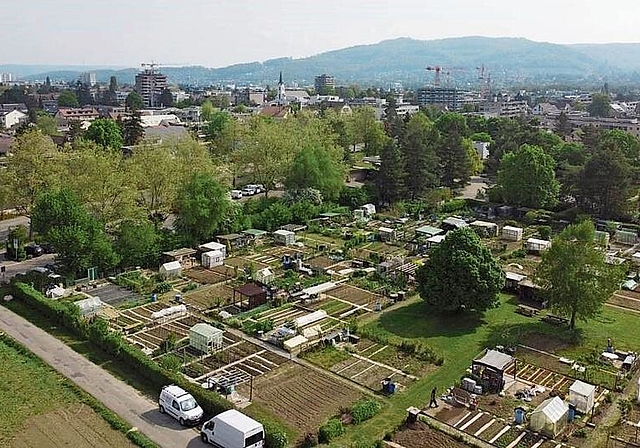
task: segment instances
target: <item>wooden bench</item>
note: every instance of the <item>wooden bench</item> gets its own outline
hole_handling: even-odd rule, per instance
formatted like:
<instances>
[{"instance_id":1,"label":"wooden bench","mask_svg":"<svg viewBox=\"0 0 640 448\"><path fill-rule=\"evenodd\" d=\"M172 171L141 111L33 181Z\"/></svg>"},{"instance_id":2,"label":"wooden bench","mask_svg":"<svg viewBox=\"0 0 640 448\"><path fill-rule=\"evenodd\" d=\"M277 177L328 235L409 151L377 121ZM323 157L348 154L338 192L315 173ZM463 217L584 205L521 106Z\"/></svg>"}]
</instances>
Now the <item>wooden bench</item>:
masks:
<instances>
[{"instance_id":1,"label":"wooden bench","mask_svg":"<svg viewBox=\"0 0 640 448\"><path fill-rule=\"evenodd\" d=\"M533 317L533 316L538 314L539 310L535 308L525 305L520 304L516 310L516 312L528 317Z\"/></svg>"},{"instance_id":2,"label":"wooden bench","mask_svg":"<svg viewBox=\"0 0 640 448\"><path fill-rule=\"evenodd\" d=\"M550 314L548 314L541 319L542 320L549 323L553 325L559 325L566 324L568 323L568 319Z\"/></svg>"}]
</instances>

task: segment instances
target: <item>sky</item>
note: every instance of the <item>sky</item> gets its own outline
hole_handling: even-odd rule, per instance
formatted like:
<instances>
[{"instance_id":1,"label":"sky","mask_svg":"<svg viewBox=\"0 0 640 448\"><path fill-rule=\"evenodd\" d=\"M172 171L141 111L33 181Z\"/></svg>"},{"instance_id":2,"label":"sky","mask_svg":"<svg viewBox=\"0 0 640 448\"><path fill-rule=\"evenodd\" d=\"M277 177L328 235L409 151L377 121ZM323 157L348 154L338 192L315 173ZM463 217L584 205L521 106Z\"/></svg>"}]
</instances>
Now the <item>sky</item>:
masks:
<instances>
[{"instance_id":1,"label":"sky","mask_svg":"<svg viewBox=\"0 0 640 448\"><path fill-rule=\"evenodd\" d=\"M640 15L639 0L381 0L30 0L3 0L0 6L0 64L35 64L120 66L137 67L143 62L220 67L236 63L258 61L281 57L303 57L355 45L368 44L399 37L430 39L476 35L495 37L522 37L537 41L564 43L640 42L637 20Z\"/></svg>"}]
</instances>

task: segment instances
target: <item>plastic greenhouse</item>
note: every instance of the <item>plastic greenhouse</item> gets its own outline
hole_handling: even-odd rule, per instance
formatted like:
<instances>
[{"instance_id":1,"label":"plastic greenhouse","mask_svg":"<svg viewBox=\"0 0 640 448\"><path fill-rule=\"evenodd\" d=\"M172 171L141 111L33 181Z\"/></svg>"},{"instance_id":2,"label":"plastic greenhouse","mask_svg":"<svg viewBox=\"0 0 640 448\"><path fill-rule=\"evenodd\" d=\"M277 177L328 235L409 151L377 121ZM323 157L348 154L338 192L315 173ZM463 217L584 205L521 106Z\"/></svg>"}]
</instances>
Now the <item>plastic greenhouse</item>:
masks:
<instances>
[{"instance_id":1,"label":"plastic greenhouse","mask_svg":"<svg viewBox=\"0 0 640 448\"><path fill-rule=\"evenodd\" d=\"M553 438L563 431L567 423L569 408L567 404L560 398L556 396L543 401L533 412L530 417L530 429L535 432L539 432L549 437Z\"/></svg>"},{"instance_id":2,"label":"plastic greenhouse","mask_svg":"<svg viewBox=\"0 0 640 448\"><path fill-rule=\"evenodd\" d=\"M569 402L575 406L577 411L584 414L588 413L594 405L596 386L577 380L571 385L569 392Z\"/></svg>"},{"instance_id":3,"label":"plastic greenhouse","mask_svg":"<svg viewBox=\"0 0 640 448\"><path fill-rule=\"evenodd\" d=\"M205 323L199 323L190 328L189 333L190 346L204 353L211 353L211 352L222 348L223 342L223 330L217 328Z\"/></svg>"}]
</instances>

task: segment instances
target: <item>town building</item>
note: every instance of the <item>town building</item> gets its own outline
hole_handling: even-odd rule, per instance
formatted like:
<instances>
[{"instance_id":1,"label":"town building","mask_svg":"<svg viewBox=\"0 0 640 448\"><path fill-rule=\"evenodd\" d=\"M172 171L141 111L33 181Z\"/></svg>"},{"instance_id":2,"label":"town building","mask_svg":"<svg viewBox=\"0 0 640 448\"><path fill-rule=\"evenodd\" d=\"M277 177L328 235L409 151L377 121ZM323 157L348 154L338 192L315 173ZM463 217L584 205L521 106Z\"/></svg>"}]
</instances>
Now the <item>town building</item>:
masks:
<instances>
[{"instance_id":1,"label":"town building","mask_svg":"<svg viewBox=\"0 0 640 448\"><path fill-rule=\"evenodd\" d=\"M325 95L331 92L335 89L335 78L332 76L327 74L323 74L315 77L315 82L314 84L316 93L321 95L325 94Z\"/></svg>"},{"instance_id":2,"label":"town building","mask_svg":"<svg viewBox=\"0 0 640 448\"><path fill-rule=\"evenodd\" d=\"M85 72L80 75L79 79L80 81L83 85L92 87L96 85L97 84L97 80L96 73L94 72Z\"/></svg>"},{"instance_id":3,"label":"town building","mask_svg":"<svg viewBox=\"0 0 640 448\"><path fill-rule=\"evenodd\" d=\"M418 90L417 101L419 106L423 106L432 105L453 111L459 109L461 105L461 96L459 90L454 88L434 86L432 87L426 87Z\"/></svg>"},{"instance_id":4,"label":"town building","mask_svg":"<svg viewBox=\"0 0 640 448\"><path fill-rule=\"evenodd\" d=\"M9 129L27 120L28 115L18 110L14 110L7 112L0 112L0 129Z\"/></svg>"},{"instance_id":5,"label":"town building","mask_svg":"<svg viewBox=\"0 0 640 448\"><path fill-rule=\"evenodd\" d=\"M135 76L135 91L143 98L145 106L153 108L157 106L159 98L162 93L168 86L167 77L151 67L150 69L145 69Z\"/></svg>"},{"instance_id":6,"label":"town building","mask_svg":"<svg viewBox=\"0 0 640 448\"><path fill-rule=\"evenodd\" d=\"M7 83L14 81L13 77L11 73L0 73L0 83L4 84Z\"/></svg>"}]
</instances>

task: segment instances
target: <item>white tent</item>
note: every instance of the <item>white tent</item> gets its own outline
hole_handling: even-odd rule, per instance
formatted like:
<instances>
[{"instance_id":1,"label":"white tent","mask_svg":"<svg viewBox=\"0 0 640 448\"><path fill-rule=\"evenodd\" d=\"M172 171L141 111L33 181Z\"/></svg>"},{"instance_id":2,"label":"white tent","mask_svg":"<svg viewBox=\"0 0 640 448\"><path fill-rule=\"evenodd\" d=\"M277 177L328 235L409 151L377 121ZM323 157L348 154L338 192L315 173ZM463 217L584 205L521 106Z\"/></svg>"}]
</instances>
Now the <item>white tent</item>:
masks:
<instances>
[{"instance_id":1,"label":"white tent","mask_svg":"<svg viewBox=\"0 0 640 448\"><path fill-rule=\"evenodd\" d=\"M569 392L569 402L575 406L577 411L584 414L588 413L593 408L595 397L596 386L577 380L571 385Z\"/></svg>"},{"instance_id":2,"label":"white tent","mask_svg":"<svg viewBox=\"0 0 640 448\"><path fill-rule=\"evenodd\" d=\"M556 396L543 401L533 412L530 417L530 429L535 432L539 432L552 438L556 437L564 428L567 423L569 408L567 404L560 398Z\"/></svg>"},{"instance_id":3,"label":"white tent","mask_svg":"<svg viewBox=\"0 0 640 448\"><path fill-rule=\"evenodd\" d=\"M171 262L167 262L160 266L159 272L169 277L176 277L181 275L182 271L182 267L179 261L173 261Z\"/></svg>"}]
</instances>

